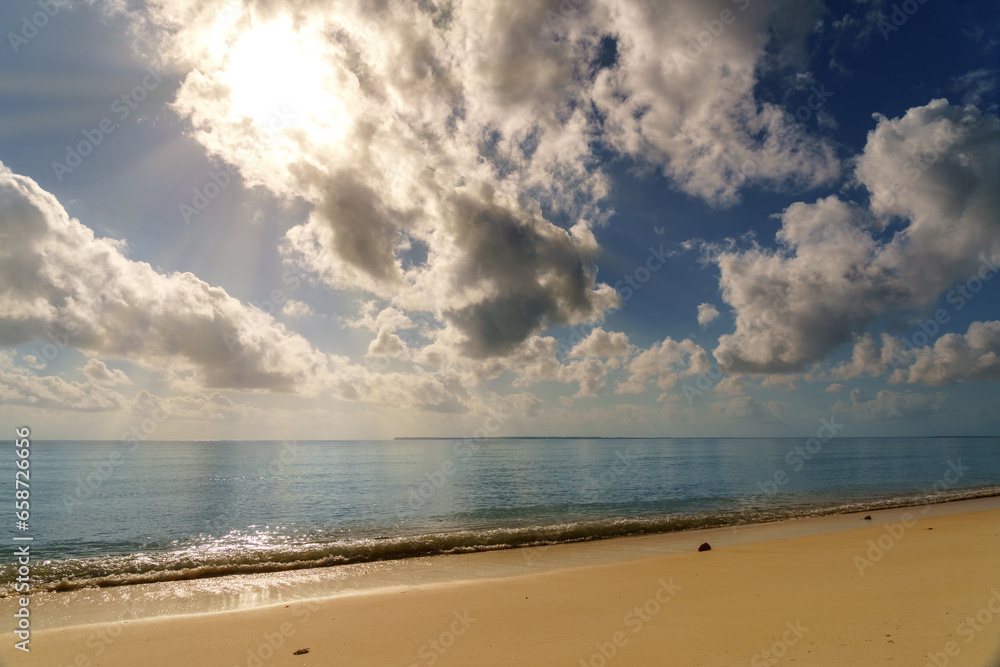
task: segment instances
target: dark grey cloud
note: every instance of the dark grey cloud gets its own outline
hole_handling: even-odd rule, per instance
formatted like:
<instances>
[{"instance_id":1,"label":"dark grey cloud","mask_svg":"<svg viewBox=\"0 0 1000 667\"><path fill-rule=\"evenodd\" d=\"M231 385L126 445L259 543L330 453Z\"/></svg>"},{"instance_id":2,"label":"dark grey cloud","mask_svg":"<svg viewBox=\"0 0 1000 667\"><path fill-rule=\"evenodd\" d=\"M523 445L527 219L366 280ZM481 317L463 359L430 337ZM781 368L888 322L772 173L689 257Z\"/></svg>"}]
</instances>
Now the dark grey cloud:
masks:
<instances>
[{"instance_id":1,"label":"dark grey cloud","mask_svg":"<svg viewBox=\"0 0 1000 667\"><path fill-rule=\"evenodd\" d=\"M465 349L470 356L479 358L509 353L530 335L548 324L559 324L586 319L598 314L598 305L594 299L595 280L592 260L583 255L568 233L519 218L511 211L497 204L482 201L469 196L458 196L453 199L447 230L464 252L454 274L457 282L467 289L485 291L489 296L462 308L445 312L445 317L466 336Z\"/></svg>"}]
</instances>

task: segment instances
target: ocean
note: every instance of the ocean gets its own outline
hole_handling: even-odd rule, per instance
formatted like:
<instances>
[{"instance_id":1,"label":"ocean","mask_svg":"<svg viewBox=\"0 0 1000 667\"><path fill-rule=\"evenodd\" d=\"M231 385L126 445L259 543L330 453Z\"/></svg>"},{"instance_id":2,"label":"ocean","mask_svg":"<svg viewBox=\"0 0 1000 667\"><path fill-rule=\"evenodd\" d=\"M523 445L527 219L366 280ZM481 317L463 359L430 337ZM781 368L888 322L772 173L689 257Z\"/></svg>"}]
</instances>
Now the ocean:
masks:
<instances>
[{"instance_id":1,"label":"ocean","mask_svg":"<svg viewBox=\"0 0 1000 667\"><path fill-rule=\"evenodd\" d=\"M671 439L501 438L481 440L417 439L386 441L147 441L136 444L105 441L33 441L30 462L30 519L27 531L10 531L31 538L33 591L50 591L287 570L446 553L458 553L777 520L1000 494L1000 438L928 438L848 439ZM0 495L13 499L15 461L13 444L0 452ZM7 558L0 568L0 593L11 594L17 565Z\"/></svg>"}]
</instances>

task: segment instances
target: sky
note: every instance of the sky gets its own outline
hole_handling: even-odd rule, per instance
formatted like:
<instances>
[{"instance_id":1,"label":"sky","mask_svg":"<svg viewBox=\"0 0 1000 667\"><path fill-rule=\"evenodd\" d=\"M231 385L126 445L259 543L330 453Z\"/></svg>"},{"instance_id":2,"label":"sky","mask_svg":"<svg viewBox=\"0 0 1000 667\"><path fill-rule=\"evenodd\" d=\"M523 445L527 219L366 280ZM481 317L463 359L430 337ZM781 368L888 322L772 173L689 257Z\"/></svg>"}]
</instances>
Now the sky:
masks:
<instances>
[{"instance_id":1,"label":"sky","mask_svg":"<svg viewBox=\"0 0 1000 667\"><path fill-rule=\"evenodd\" d=\"M996 435L1000 426L1000 65L1000 6L982 1L575 0L518 2L478 0L157 0L9 0L0 7L0 369L0 426L30 426L38 439L367 439L400 437L567 436L734 437Z\"/></svg>"}]
</instances>

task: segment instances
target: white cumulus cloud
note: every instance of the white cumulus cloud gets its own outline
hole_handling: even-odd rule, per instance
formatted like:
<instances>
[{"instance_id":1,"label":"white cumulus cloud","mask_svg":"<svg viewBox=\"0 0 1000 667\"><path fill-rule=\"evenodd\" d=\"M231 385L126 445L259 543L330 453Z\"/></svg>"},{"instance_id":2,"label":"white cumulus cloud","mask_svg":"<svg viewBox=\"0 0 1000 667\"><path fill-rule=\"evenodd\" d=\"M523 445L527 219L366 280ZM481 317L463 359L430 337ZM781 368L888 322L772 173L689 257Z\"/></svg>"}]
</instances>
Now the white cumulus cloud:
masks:
<instances>
[{"instance_id":1,"label":"white cumulus cloud","mask_svg":"<svg viewBox=\"0 0 1000 667\"><path fill-rule=\"evenodd\" d=\"M131 384L131 381L125 373L125 372L119 369L109 369L104 362L97 359L90 359L81 369L84 375L94 382L98 384L106 386L125 385Z\"/></svg>"},{"instance_id":2,"label":"white cumulus cloud","mask_svg":"<svg viewBox=\"0 0 1000 667\"><path fill-rule=\"evenodd\" d=\"M7 236L0 248L0 280L6 287L0 294L0 345L15 345L29 341L47 339L107 358L127 359L148 367L165 369L205 387L251 390L300 391L314 390L327 369L327 359L300 336L289 331L269 315L243 303L189 273L160 274L148 264L127 259L122 242L99 237L77 220L69 217L61 205L31 179L15 174L0 164L0 228Z\"/></svg>"},{"instance_id":3,"label":"white cumulus cloud","mask_svg":"<svg viewBox=\"0 0 1000 667\"><path fill-rule=\"evenodd\" d=\"M703 327L706 326L717 318L720 314L718 310L714 305L707 303L703 303L698 306L697 313L697 320L699 325Z\"/></svg>"},{"instance_id":4,"label":"white cumulus cloud","mask_svg":"<svg viewBox=\"0 0 1000 667\"><path fill-rule=\"evenodd\" d=\"M1000 253L1000 160L1000 121L994 116L980 113L976 108L951 106L944 100L935 100L896 119L880 117L857 161L856 178L871 194L871 211L831 196L811 204L795 203L782 213L777 250L755 247L743 251L723 250L715 253L724 300L736 311L736 331L721 337L714 355L732 371L777 373L801 370L809 363L819 361L878 316L928 305L956 282L974 274ZM893 220L900 224L884 239L881 231Z\"/></svg>"}]
</instances>

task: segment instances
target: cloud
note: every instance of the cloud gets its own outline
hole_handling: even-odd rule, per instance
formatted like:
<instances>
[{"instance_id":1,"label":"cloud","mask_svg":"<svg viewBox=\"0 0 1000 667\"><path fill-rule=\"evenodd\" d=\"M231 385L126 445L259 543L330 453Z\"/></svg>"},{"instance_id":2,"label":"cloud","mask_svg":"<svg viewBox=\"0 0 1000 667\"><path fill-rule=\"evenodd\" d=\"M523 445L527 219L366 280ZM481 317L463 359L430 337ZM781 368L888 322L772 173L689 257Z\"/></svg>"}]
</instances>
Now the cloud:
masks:
<instances>
[{"instance_id":1,"label":"cloud","mask_svg":"<svg viewBox=\"0 0 1000 667\"><path fill-rule=\"evenodd\" d=\"M911 351L912 361L907 368L893 374L892 381L926 385L943 385L1000 379L1000 321L972 322L965 334L944 334L931 346L927 346Z\"/></svg>"},{"instance_id":2,"label":"cloud","mask_svg":"<svg viewBox=\"0 0 1000 667\"><path fill-rule=\"evenodd\" d=\"M125 404L124 396L115 391L92 382L85 383L69 382L58 376L38 376L23 368L16 368L13 363L13 355L6 351L0 351L0 403L39 408L48 408L79 411L111 411L121 409Z\"/></svg>"},{"instance_id":3,"label":"cloud","mask_svg":"<svg viewBox=\"0 0 1000 667\"><path fill-rule=\"evenodd\" d=\"M838 400L833 408L834 412L847 414L861 421L880 421L894 419L914 419L925 418L942 407L946 398L944 394L940 392L933 394L922 394L910 391L900 392L880 390L873 399L858 388L850 392L850 405Z\"/></svg>"},{"instance_id":4,"label":"cloud","mask_svg":"<svg viewBox=\"0 0 1000 667\"><path fill-rule=\"evenodd\" d=\"M377 302L373 300L362 302L357 318L345 322L346 326L363 329L374 332L384 329L394 332L398 330L412 328L416 325L407 315L397 308L390 306L380 310Z\"/></svg>"},{"instance_id":5,"label":"cloud","mask_svg":"<svg viewBox=\"0 0 1000 667\"><path fill-rule=\"evenodd\" d=\"M1000 166L995 158L1000 148L1000 120L970 107L953 107L944 100L935 100L894 120L879 116L876 129L870 133L863 153L857 158L856 177L871 195L870 211L830 196L813 204L795 203L783 211L776 250L755 246L743 251L717 250L711 256L719 268L723 298L736 312L735 332L721 337L714 356L729 370L740 372L779 373L802 370L809 363L819 361L877 317L932 304L944 290L980 269L985 257L995 257L1000 251L1000 228L995 211L1000 210Z\"/></svg>"},{"instance_id":6,"label":"cloud","mask_svg":"<svg viewBox=\"0 0 1000 667\"><path fill-rule=\"evenodd\" d=\"M813 204L792 204L783 215L779 239L786 247L773 251L757 247L746 251L722 252L715 259L719 267L723 299L737 312L735 333L721 336L714 354L727 370L761 373L800 371L807 363L822 359L826 353L849 338L854 321L872 319L879 311L880 302L862 298L879 276L853 277L858 270L865 271L874 243L870 237L853 237L841 231L851 229L857 216L856 211L832 196Z\"/></svg>"},{"instance_id":7,"label":"cloud","mask_svg":"<svg viewBox=\"0 0 1000 667\"><path fill-rule=\"evenodd\" d=\"M972 322L965 334L945 333L930 345L917 347L908 339L882 334L880 346L870 335L863 335L855 343L851 360L833 369L833 376L841 378L851 378L863 375L878 376L888 373L892 384L919 384L932 386L1000 379L1000 321Z\"/></svg>"},{"instance_id":8,"label":"cloud","mask_svg":"<svg viewBox=\"0 0 1000 667\"><path fill-rule=\"evenodd\" d=\"M573 347L567 355L570 359L592 357L601 358L624 357L629 355L631 348L628 337L624 332L606 332L602 327L596 327L588 336Z\"/></svg>"},{"instance_id":9,"label":"cloud","mask_svg":"<svg viewBox=\"0 0 1000 667\"><path fill-rule=\"evenodd\" d=\"M529 387L546 381L579 385L574 397L564 399L567 404L572 402L572 398L597 396L604 390L609 372L621 370L622 360L633 351L625 334L596 329L567 353L565 361L559 358L560 345L555 338L548 336L533 336L521 344L509 356L483 359L451 358L446 352L452 347L447 343L436 342L421 349L413 356L416 363L449 368L458 373L466 384L476 385L508 373L512 376L511 385L516 388Z\"/></svg>"},{"instance_id":10,"label":"cloud","mask_svg":"<svg viewBox=\"0 0 1000 667\"><path fill-rule=\"evenodd\" d=\"M0 295L0 345L9 346L46 339L61 347L72 347L106 359L123 359L160 372L183 397L170 397L179 412L193 419L256 419L256 408L238 408L216 390L291 392L307 395L331 395L340 399L421 411L463 413L476 403L455 372L378 373L352 363L348 359L318 352L308 341L256 307L246 305L189 273L162 274L143 262L130 261L124 254L124 242L95 237L92 231L68 215L51 194L42 191L35 182L0 166L0 232L7 234L0 248L0 281L7 287ZM83 410L111 410L123 407L122 395L101 386L129 382L122 370L110 370L102 360L92 359L81 369L93 382L82 384L55 377L39 377L24 371L8 371L0 402L61 407ZM382 328L372 353L405 357L406 345L388 328ZM390 313L372 318L400 326L404 322Z\"/></svg>"},{"instance_id":11,"label":"cloud","mask_svg":"<svg viewBox=\"0 0 1000 667\"><path fill-rule=\"evenodd\" d=\"M119 369L110 369L101 361L97 359L90 359L81 369L84 375L97 384L105 386L126 385L131 384L131 381L125 373Z\"/></svg>"},{"instance_id":12,"label":"cloud","mask_svg":"<svg viewBox=\"0 0 1000 667\"><path fill-rule=\"evenodd\" d=\"M599 71L595 80L593 98L602 115L606 141L619 152L633 156L659 168L683 190L720 205L737 202L739 189L751 183L773 187L811 187L833 180L839 175L839 164L830 145L808 135L792 116L775 105L754 98L754 89L761 71L795 64L801 68L804 42L823 9L822 3L809 1L791 5L773 2L634 2L598 3L608 18L598 23L617 37L617 66ZM723 12L729 12L729 22L722 23ZM713 36L707 28L712 25L719 36Z\"/></svg>"},{"instance_id":13,"label":"cloud","mask_svg":"<svg viewBox=\"0 0 1000 667\"><path fill-rule=\"evenodd\" d=\"M385 12L376 7L280 2L247 5L238 21L219 22L219 4L173 1L154 9L150 20L174 30L169 38L157 30L165 58L194 69L184 78L174 108L193 123L195 137L212 153L235 165L250 185L262 185L281 195L303 197L314 206L309 221L288 231L283 252L335 289L362 289L408 311L423 309L462 334L458 348L471 357L503 356L547 324L574 324L595 318L618 301L613 289L596 284L593 261L596 246L589 228L601 218L594 205L607 192L604 176L585 167L591 160L584 107L579 106L588 39L579 28L580 46L552 41L543 7L525 6L484 12L480 5L455 5L447 14L417 4L400 4ZM270 69L308 62L288 76L305 78L294 113L266 108L244 89L287 85ZM241 74L262 35L269 37L269 59L254 81ZM542 215L542 205L578 220L564 229Z\"/></svg>"},{"instance_id":14,"label":"cloud","mask_svg":"<svg viewBox=\"0 0 1000 667\"><path fill-rule=\"evenodd\" d=\"M444 318L465 336L462 347L469 356L477 358L508 354L521 342L547 324L577 324L594 318L618 302L617 295L608 285L595 290L593 266L585 261L571 235L539 220L532 222L517 219L510 210L498 205L489 205L470 197L461 197L449 225L456 241L460 239L465 247L464 257L456 268L456 283L487 291L490 295L469 305L443 311Z\"/></svg>"},{"instance_id":15,"label":"cloud","mask_svg":"<svg viewBox=\"0 0 1000 667\"><path fill-rule=\"evenodd\" d=\"M489 370L489 377L494 377L505 371L514 369L516 376L512 386L519 387L529 386L541 382L556 380L560 371L563 366L557 355L557 343L554 338L534 336L519 347L516 353L505 360L497 360L488 364ZM483 370L478 370L479 375L483 375Z\"/></svg>"},{"instance_id":16,"label":"cloud","mask_svg":"<svg viewBox=\"0 0 1000 667\"><path fill-rule=\"evenodd\" d=\"M835 19L829 22L829 28L836 42L834 51L844 48L850 48L857 49L869 41L876 32L879 21L886 19L885 9L881 0L861 0L839 19ZM831 67L836 66L831 62Z\"/></svg>"},{"instance_id":17,"label":"cloud","mask_svg":"<svg viewBox=\"0 0 1000 667\"><path fill-rule=\"evenodd\" d=\"M630 347L624 334L606 332L598 329L572 349L567 357L573 359L564 364L558 357L559 346L554 338L534 336L520 345L514 353L503 359L473 360L460 360L456 364L465 371L473 382L496 378L505 372L512 371L514 376L512 387L527 387L544 382L577 383L579 388L574 397L595 396L605 387L605 381L609 371L620 369L621 363L618 354L628 354Z\"/></svg>"},{"instance_id":18,"label":"cloud","mask_svg":"<svg viewBox=\"0 0 1000 667\"><path fill-rule=\"evenodd\" d=\"M395 358L406 358L407 354L407 347L400 337L387 328L379 329L377 336L369 345L367 352L368 356L379 356Z\"/></svg>"},{"instance_id":19,"label":"cloud","mask_svg":"<svg viewBox=\"0 0 1000 667\"><path fill-rule=\"evenodd\" d=\"M727 376L717 382L713 388L716 393L734 396L742 395L747 384L743 377L739 375Z\"/></svg>"},{"instance_id":20,"label":"cloud","mask_svg":"<svg viewBox=\"0 0 1000 667\"><path fill-rule=\"evenodd\" d=\"M889 367L894 365L898 366L902 360L902 341L887 334L881 334L881 347L870 334L863 334L855 340L850 361L835 367L832 371L834 378L847 379L859 377L863 375L876 376L882 375Z\"/></svg>"},{"instance_id":21,"label":"cloud","mask_svg":"<svg viewBox=\"0 0 1000 667\"><path fill-rule=\"evenodd\" d=\"M147 367L165 370L181 381L190 381L207 388L256 389L309 392L317 390L328 365L325 356L314 350L304 338L288 331L269 315L228 295L223 289L206 284L190 273L161 274L145 263L126 259L123 242L95 237L91 230L68 216L60 204L33 181L0 165L0 229L8 235L0 248L0 281L6 286L0 297L0 344L9 346L46 339L106 358L126 359ZM100 374L100 369L90 365L90 371Z\"/></svg>"},{"instance_id":22,"label":"cloud","mask_svg":"<svg viewBox=\"0 0 1000 667\"><path fill-rule=\"evenodd\" d=\"M430 373L419 370L408 373L369 373L357 367L351 367L338 374L336 390L338 396L347 400L359 400L373 405L386 406L401 410L413 410L443 413L467 413L475 402L457 374L448 372Z\"/></svg>"},{"instance_id":23,"label":"cloud","mask_svg":"<svg viewBox=\"0 0 1000 667\"><path fill-rule=\"evenodd\" d=\"M35 355L27 354L22 357L22 362L25 367L35 370L41 370L45 368L46 364L38 359Z\"/></svg>"},{"instance_id":24,"label":"cloud","mask_svg":"<svg viewBox=\"0 0 1000 667\"><path fill-rule=\"evenodd\" d=\"M748 396L740 396L730 400L716 402L711 405L712 412L719 417L728 420L755 421L782 421L787 405L777 401L771 401L764 403Z\"/></svg>"},{"instance_id":25,"label":"cloud","mask_svg":"<svg viewBox=\"0 0 1000 667\"><path fill-rule=\"evenodd\" d=\"M506 422L510 419L529 419L538 417L543 415L541 408L545 402L528 392L509 393L502 395L491 392L485 401L484 409L486 414L496 420L501 416Z\"/></svg>"},{"instance_id":26,"label":"cloud","mask_svg":"<svg viewBox=\"0 0 1000 667\"><path fill-rule=\"evenodd\" d=\"M283 305L282 313L290 317L303 317L315 315L315 313L309 305L301 301L293 299L290 299Z\"/></svg>"},{"instance_id":27,"label":"cloud","mask_svg":"<svg viewBox=\"0 0 1000 667\"><path fill-rule=\"evenodd\" d=\"M962 103L968 105L980 105L985 97L989 96L997 87L1000 70L984 68L970 71L960 76L951 78L951 90L962 95Z\"/></svg>"},{"instance_id":28,"label":"cloud","mask_svg":"<svg viewBox=\"0 0 1000 667\"><path fill-rule=\"evenodd\" d=\"M795 389L795 384L796 376L793 374L779 375L769 375L765 377L761 383L761 387L768 388L776 388L780 387L790 391L791 390Z\"/></svg>"},{"instance_id":29,"label":"cloud","mask_svg":"<svg viewBox=\"0 0 1000 667\"><path fill-rule=\"evenodd\" d=\"M829 182L840 174L833 148L776 105L754 98L759 74L803 65L809 31L824 9L818 0L799 3L702 1L659 3L602 0L585 3L329 3L307 0L232 3L165 0L143 10L140 34L158 46L163 61L185 72L173 106L208 152L236 168L248 186L263 186L279 196L304 199L313 206L308 221L287 231L281 251L334 290L362 290L404 313L424 312L453 334L438 339L470 359L514 356L522 343L549 327L595 321L621 301L615 291L597 280L594 262L599 249L593 231L614 214L605 204L611 182L600 163L609 150L664 171L679 188L718 204L732 204L746 184L800 188ZM708 21L719 28L704 53L688 53Z\"/></svg>"},{"instance_id":30,"label":"cloud","mask_svg":"<svg viewBox=\"0 0 1000 667\"><path fill-rule=\"evenodd\" d=\"M591 357L578 361L572 362L560 368L556 378L561 382L571 383L576 382L579 386L578 390L574 397L592 397L597 396L599 391L605 387L605 379L609 369L615 369L619 367L617 360L613 359L609 362L603 362L598 359Z\"/></svg>"},{"instance_id":31,"label":"cloud","mask_svg":"<svg viewBox=\"0 0 1000 667\"><path fill-rule=\"evenodd\" d=\"M217 392L201 393L163 398L152 394L145 390L141 390L132 401L132 409L135 414L144 415L164 414L168 419L259 424L267 419L267 413L260 407L252 403L236 403L231 399Z\"/></svg>"},{"instance_id":32,"label":"cloud","mask_svg":"<svg viewBox=\"0 0 1000 667\"><path fill-rule=\"evenodd\" d=\"M831 393L838 393L844 390L844 385L839 383L832 383L826 387L824 391Z\"/></svg>"},{"instance_id":33,"label":"cloud","mask_svg":"<svg viewBox=\"0 0 1000 667\"><path fill-rule=\"evenodd\" d=\"M688 339L678 342L668 337L662 341L655 343L648 349L638 353L627 365L628 378L616 386L615 394L632 394L645 392L649 380L653 379L657 387L663 391L671 389L680 377L704 373L709 367L707 354L703 348Z\"/></svg>"},{"instance_id":34,"label":"cloud","mask_svg":"<svg viewBox=\"0 0 1000 667\"><path fill-rule=\"evenodd\" d=\"M716 319L720 313L714 305L707 303L703 303L698 306L697 313L697 321L700 326L704 327Z\"/></svg>"}]
</instances>

